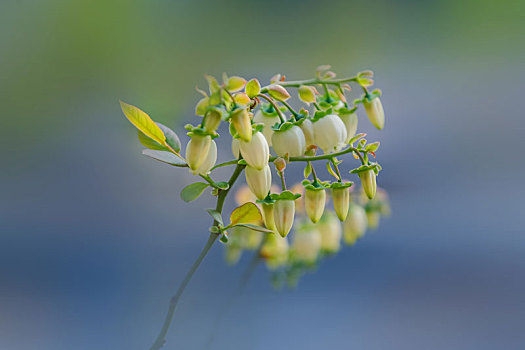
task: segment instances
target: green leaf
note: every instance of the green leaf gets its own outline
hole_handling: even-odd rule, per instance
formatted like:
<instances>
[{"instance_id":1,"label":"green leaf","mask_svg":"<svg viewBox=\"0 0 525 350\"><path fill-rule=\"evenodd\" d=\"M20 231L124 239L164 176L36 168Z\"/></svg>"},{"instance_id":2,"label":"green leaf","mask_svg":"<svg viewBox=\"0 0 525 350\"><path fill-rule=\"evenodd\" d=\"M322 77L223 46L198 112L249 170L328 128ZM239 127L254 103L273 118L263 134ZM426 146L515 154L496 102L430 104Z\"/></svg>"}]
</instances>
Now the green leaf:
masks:
<instances>
[{"instance_id":1,"label":"green leaf","mask_svg":"<svg viewBox=\"0 0 525 350\"><path fill-rule=\"evenodd\" d=\"M217 210L213 209L206 209L206 210L210 215L215 220L222 226L224 225L223 222L221 214Z\"/></svg>"},{"instance_id":2,"label":"green leaf","mask_svg":"<svg viewBox=\"0 0 525 350\"><path fill-rule=\"evenodd\" d=\"M175 132L168 127L160 123L156 123L162 131L165 136L166 139L166 143L176 152L180 152L181 147L181 143L179 138Z\"/></svg>"},{"instance_id":3,"label":"green leaf","mask_svg":"<svg viewBox=\"0 0 525 350\"><path fill-rule=\"evenodd\" d=\"M349 144L353 144L356 141L366 136L366 133L361 133L359 134L358 134L353 137L349 140Z\"/></svg>"},{"instance_id":4,"label":"green leaf","mask_svg":"<svg viewBox=\"0 0 525 350\"><path fill-rule=\"evenodd\" d=\"M262 216L259 209L254 202L248 202L238 207L231 213L230 218L231 224L229 225L234 225L242 223L256 223L262 221Z\"/></svg>"},{"instance_id":5,"label":"green leaf","mask_svg":"<svg viewBox=\"0 0 525 350\"><path fill-rule=\"evenodd\" d=\"M121 107L123 112L129 121L138 129L148 137L161 145L166 145L166 138L160 127L144 112L138 108L134 106L128 104L120 100Z\"/></svg>"},{"instance_id":6,"label":"green leaf","mask_svg":"<svg viewBox=\"0 0 525 350\"><path fill-rule=\"evenodd\" d=\"M179 167L183 167L187 166L186 162L171 152L167 151L164 151L147 149L142 151L142 154L167 164Z\"/></svg>"},{"instance_id":7,"label":"green leaf","mask_svg":"<svg viewBox=\"0 0 525 350\"><path fill-rule=\"evenodd\" d=\"M256 231L269 233L273 233L273 231L261 226L247 223L241 223L243 224L238 224L231 226L233 227L238 226L248 228Z\"/></svg>"},{"instance_id":8,"label":"green leaf","mask_svg":"<svg viewBox=\"0 0 525 350\"><path fill-rule=\"evenodd\" d=\"M215 186L222 190L226 190L230 187L229 186L228 182L223 181L215 183Z\"/></svg>"},{"instance_id":9,"label":"green leaf","mask_svg":"<svg viewBox=\"0 0 525 350\"><path fill-rule=\"evenodd\" d=\"M365 148L365 151L370 152L375 152L378 148L380 144L380 142L369 143Z\"/></svg>"},{"instance_id":10,"label":"green leaf","mask_svg":"<svg viewBox=\"0 0 525 350\"><path fill-rule=\"evenodd\" d=\"M137 130L138 138L140 143L144 146L152 150L167 151L169 149L165 147L156 142L147 136L139 130Z\"/></svg>"},{"instance_id":11,"label":"green leaf","mask_svg":"<svg viewBox=\"0 0 525 350\"><path fill-rule=\"evenodd\" d=\"M198 182L197 183L193 183L189 185L184 188L183 189L180 194L182 200L186 202L190 202L198 198L209 185L210 184Z\"/></svg>"},{"instance_id":12,"label":"green leaf","mask_svg":"<svg viewBox=\"0 0 525 350\"><path fill-rule=\"evenodd\" d=\"M328 172L338 180L340 180L339 176L336 173L332 167L331 163L330 162L326 162L328 163L326 164Z\"/></svg>"}]
</instances>

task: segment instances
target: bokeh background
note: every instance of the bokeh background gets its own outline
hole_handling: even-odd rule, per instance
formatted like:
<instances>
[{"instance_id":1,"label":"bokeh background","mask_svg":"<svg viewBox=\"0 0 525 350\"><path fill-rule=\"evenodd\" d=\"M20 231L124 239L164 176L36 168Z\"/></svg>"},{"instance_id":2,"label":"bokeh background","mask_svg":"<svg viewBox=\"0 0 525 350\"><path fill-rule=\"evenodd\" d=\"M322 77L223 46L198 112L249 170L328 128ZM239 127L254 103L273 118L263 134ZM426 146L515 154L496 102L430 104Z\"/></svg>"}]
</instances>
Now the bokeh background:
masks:
<instances>
[{"instance_id":1,"label":"bokeh background","mask_svg":"<svg viewBox=\"0 0 525 350\"><path fill-rule=\"evenodd\" d=\"M478 0L413 1L246 1L4 0L0 2L0 143L2 151L0 166L0 349L147 349L160 328L169 298L207 238L208 218L202 209L213 205L209 195L187 205L179 200L179 190L193 180L188 173L142 157L135 132L119 110L118 99L137 105L187 139L182 128L193 116L193 105L200 99L193 86L204 86L203 72L218 75L225 72L266 80L279 71L291 79L310 77L318 64L331 64L341 76L373 68L387 115L386 128L375 132L365 118L361 118L360 130L383 142L377 156L384 168L378 183L390 192L393 215L353 247L324 262L315 274L306 275L295 290L274 291L265 268L259 265L245 292L237 297L234 292L249 255L234 269L223 264L223 246L215 245L183 297L165 349L201 349L215 331L212 349L522 349L525 345L525 300L524 169L525 123L522 102L525 75L524 24L525 2ZM236 298L215 330L217 316L232 297ZM221 160L230 159L229 147L222 142Z\"/></svg>"}]
</instances>

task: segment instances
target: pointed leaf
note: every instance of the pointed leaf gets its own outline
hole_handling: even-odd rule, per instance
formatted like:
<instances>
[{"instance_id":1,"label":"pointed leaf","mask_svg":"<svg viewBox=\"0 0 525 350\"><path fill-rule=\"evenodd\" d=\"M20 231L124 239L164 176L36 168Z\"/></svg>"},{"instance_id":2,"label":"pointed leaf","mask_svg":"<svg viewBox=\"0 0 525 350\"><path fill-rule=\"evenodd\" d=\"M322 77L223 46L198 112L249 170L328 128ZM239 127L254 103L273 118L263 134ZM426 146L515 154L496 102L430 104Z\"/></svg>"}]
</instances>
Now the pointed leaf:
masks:
<instances>
[{"instance_id":1,"label":"pointed leaf","mask_svg":"<svg viewBox=\"0 0 525 350\"><path fill-rule=\"evenodd\" d=\"M185 167L187 166L186 162L171 152L167 151L155 150L148 149L142 151L142 154L167 164L179 167Z\"/></svg>"},{"instance_id":2,"label":"pointed leaf","mask_svg":"<svg viewBox=\"0 0 525 350\"><path fill-rule=\"evenodd\" d=\"M182 190L180 195L182 200L186 202L190 202L198 198L209 185L210 184L198 182L194 183L187 186Z\"/></svg>"},{"instance_id":3,"label":"pointed leaf","mask_svg":"<svg viewBox=\"0 0 525 350\"><path fill-rule=\"evenodd\" d=\"M162 131L165 136L166 142L174 151L179 152L181 148L181 143L179 138L177 134L172 130L168 127L160 123L156 123Z\"/></svg>"},{"instance_id":4,"label":"pointed leaf","mask_svg":"<svg viewBox=\"0 0 525 350\"><path fill-rule=\"evenodd\" d=\"M223 222L221 214L216 210L214 209L206 209L206 210L210 215L215 220L222 226L224 225Z\"/></svg>"},{"instance_id":5,"label":"pointed leaf","mask_svg":"<svg viewBox=\"0 0 525 350\"><path fill-rule=\"evenodd\" d=\"M167 147L161 145L150 138L148 137L143 133L139 130L137 130L137 133L139 141L142 145L152 150L166 151L170 151Z\"/></svg>"},{"instance_id":6,"label":"pointed leaf","mask_svg":"<svg viewBox=\"0 0 525 350\"><path fill-rule=\"evenodd\" d=\"M161 145L165 145L166 139L164 134L159 126L144 112L138 108L134 106L128 104L120 100L121 107L123 112L129 121L138 129L148 137L155 141Z\"/></svg>"},{"instance_id":7,"label":"pointed leaf","mask_svg":"<svg viewBox=\"0 0 525 350\"><path fill-rule=\"evenodd\" d=\"M231 225L235 225L241 223L257 223L262 220L262 216L258 207L252 202L248 202L238 207L232 212L230 217Z\"/></svg>"}]
</instances>

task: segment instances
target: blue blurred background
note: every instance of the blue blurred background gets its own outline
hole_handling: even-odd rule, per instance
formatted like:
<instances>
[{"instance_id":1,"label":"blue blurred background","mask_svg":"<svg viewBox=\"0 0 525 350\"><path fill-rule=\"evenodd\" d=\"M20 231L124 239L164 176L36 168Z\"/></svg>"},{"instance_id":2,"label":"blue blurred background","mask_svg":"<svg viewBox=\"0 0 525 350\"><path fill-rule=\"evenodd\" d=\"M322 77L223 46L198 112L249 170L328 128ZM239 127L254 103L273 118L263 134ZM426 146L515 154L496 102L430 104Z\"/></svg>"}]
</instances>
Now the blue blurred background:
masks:
<instances>
[{"instance_id":1,"label":"blue blurred background","mask_svg":"<svg viewBox=\"0 0 525 350\"><path fill-rule=\"evenodd\" d=\"M207 195L188 205L179 200L179 190L192 180L187 171L174 169L141 156L136 134L119 110L118 99L140 106L155 119L171 127L187 140L182 128L193 116L193 105L200 99L193 86L205 84L201 74L230 73L265 80L279 72L291 79L310 77L318 64L331 64L340 75L350 75L362 69L374 69L376 86L382 89L387 119L385 130L377 133L363 117L359 128L382 143L378 158L384 168L378 182L390 192L393 215L353 247L324 262L315 274L306 275L295 290L274 291L265 268L259 265L244 294L237 298L215 331L215 320L234 293L248 256L234 269L223 264L223 247L215 245L183 297L165 349L203 349L212 333L217 331L213 349L524 349L525 298L524 173L525 122L522 102L525 74L524 1L456 0L434 1L248 1L3 0L0 4L0 144L3 150L0 171L0 349L147 349L160 328L169 298L207 238L208 218L201 209L214 205ZM229 147L223 143L220 160L230 159Z\"/></svg>"}]
</instances>

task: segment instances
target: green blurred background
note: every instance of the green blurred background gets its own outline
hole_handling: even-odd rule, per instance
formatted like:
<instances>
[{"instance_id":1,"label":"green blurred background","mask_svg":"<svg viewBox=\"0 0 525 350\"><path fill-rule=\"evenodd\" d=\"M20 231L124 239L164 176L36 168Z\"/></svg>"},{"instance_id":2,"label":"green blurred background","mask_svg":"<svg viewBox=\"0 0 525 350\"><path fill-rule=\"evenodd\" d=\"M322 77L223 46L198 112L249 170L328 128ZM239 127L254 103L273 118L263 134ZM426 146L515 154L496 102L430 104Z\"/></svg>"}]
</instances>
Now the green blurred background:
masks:
<instances>
[{"instance_id":1,"label":"green blurred background","mask_svg":"<svg viewBox=\"0 0 525 350\"><path fill-rule=\"evenodd\" d=\"M331 64L341 76L373 68L377 87L382 88L387 120L384 132L373 131L365 118L360 119L360 129L383 143L377 157L385 168L378 182L391 193L394 216L360 244L334 258L292 292L274 293L262 267L239 305L231 311L214 349L316 349L320 347L388 349L521 349L525 343L522 327L525 317L525 240L523 233L524 115L521 105L525 75L524 1L412 1L122 1L4 0L0 2L0 145L3 151L0 172L0 348L9 349L145 349L157 333L169 297L206 238L207 223L201 222L202 208L212 205L208 198L188 205L179 201L178 192L192 177L143 158L135 133L120 111L118 99L141 107L155 119L173 128L186 141L182 126L193 118L193 107L199 98L194 85L204 86L203 73L240 75L265 81L278 72L292 79L309 78L319 64ZM222 247L215 247L182 303L166 348L194 349L205 344L219 309L215 295L228 296L242 272L220 263ZM230 159L226 140L220 160Z\"/></svg>"}]
</instances>

